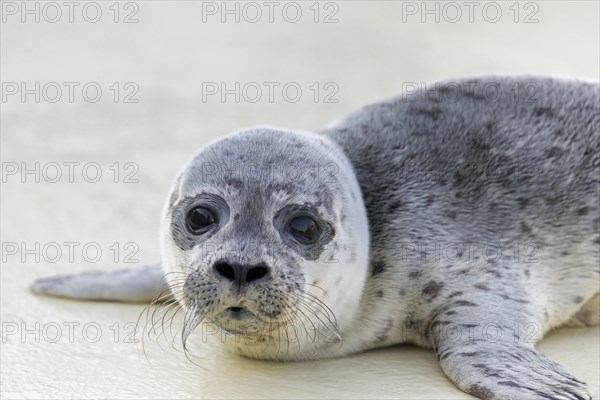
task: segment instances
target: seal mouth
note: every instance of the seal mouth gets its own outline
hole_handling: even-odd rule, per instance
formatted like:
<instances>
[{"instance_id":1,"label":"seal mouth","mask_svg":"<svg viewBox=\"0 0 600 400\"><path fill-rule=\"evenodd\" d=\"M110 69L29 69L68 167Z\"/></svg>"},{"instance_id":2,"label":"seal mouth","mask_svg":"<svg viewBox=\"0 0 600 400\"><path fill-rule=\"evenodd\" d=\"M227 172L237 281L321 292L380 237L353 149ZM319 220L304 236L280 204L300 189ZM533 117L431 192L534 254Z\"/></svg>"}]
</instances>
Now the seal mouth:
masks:
<instances>
[{"instance_id":1,"label":"seal mouth","mask_svg":"<svg viewBox=\"0 0 600 400\"><path fill-rule=\"evenodd\" d=\"M249 335L264 334L270 332L280 325L276 323L268 323L247 308L239 306L233 306L225 309L212 318L212 322L228 333L239 335Z\"/></svg>"},{"instance_id":2,"label":"seal mouth","mask_svg":"<svg viewBox=\"0 0 600 400\"><path fill-rule=\"evenodd\" d=\"M275 324L268 324L267 326L259 325L251 323L247 324L239 323L228 323L230 324L217 325L222 329L228 333L235 335L244 336L254 336L267 335L279 329L279 325Z\"/></svg>"},{"instance_id":3,"label":"seal mouth","mask_svg":"<svg viewBox=\"0 0 600 400\"><path fill-rule=\"evenodd\" d=\"M255 314L250 311L244 307L230 307L226 309L223 312L229 319L238 321L251 320L258 320Z\"/></svg>"}]
</instances>

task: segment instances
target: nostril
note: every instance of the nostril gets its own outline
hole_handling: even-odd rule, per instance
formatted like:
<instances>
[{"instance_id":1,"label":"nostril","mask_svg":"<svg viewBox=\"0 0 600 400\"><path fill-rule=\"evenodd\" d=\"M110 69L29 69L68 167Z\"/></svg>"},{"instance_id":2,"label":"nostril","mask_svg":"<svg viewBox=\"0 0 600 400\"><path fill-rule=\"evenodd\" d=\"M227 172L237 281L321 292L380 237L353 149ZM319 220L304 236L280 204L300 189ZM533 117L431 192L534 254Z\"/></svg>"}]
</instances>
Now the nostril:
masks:
<instances>
[{"instance_id":1,"label":"nostril","mask_svg":"<svg viewBox=\"0 0 600 400\"><path fill-rule=\"evenodd\" d=\"M267 275L269 270L266 267L262 266L256 266L247 271L246 282L249 282L257 280Z\"/></svg>"},{"instance_id":2,"label":"nostril","mask_svg":"<svg viewBox=\"0 0 600 400\"><path fill-rule=\"evenodd\" d=\"M233 267L226 263L221 262L215 265L215 269L219 275L220 275L231 281L235 281L235 271Z\"/></svg>"},{"instance_id":3,"label":"nostril","mask_svg":"<svg viewBox=\"0 0 600 400\"><path fill-rule=\"evenodd\" d=\"M213 268L216 275L236 284L241 288L241 285L256 281L266 276L270 270L264 263L253 265L242 265L235 263L229 263L225 261L220 261L215 263Z\"/></svg>"}]
</instances>

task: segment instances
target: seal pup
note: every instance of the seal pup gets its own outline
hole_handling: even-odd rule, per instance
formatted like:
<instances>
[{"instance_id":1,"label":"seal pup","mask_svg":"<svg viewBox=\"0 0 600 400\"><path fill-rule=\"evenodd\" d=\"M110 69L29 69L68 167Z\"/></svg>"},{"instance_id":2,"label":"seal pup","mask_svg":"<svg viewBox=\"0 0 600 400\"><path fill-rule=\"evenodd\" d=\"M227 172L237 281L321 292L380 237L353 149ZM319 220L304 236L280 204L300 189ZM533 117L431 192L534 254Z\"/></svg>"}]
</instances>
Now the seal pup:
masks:
<instances>
[{"instance_id":1,"label":"seal pup","mask_svg":"<svg viewBox=\"0 0 600 400\"><path fill-rule=\"evenodd\" d=\"M366 107L315 133L260 127L239 132L203 146L177 175L165 204L160 230L162 273L157 267L119 272L92 273L39 280L32 285L33 292L75 298L149 300L165 282L186 312L182 335L184 340L203 320L218 326L230 340L214 341L239 354L259 359L302 360L336 357L403 342L433 348L446 375L462 390L482 399L591 399L588 388L558 364L537 352L534 346L548 331L561 325L590 326L598 324L600 312L599 226L600 110L599 83L526 77L492 77L435 84Z\"/></svg>"}]
</instances>

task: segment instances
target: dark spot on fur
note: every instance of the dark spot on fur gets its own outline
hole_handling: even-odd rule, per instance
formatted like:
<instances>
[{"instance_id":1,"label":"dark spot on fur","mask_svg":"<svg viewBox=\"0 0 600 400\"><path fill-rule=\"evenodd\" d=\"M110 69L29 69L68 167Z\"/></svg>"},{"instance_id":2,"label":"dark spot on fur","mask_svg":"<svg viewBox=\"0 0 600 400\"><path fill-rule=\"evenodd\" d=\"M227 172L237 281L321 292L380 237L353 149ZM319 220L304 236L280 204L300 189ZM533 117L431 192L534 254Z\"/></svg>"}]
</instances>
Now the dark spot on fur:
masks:
<instances>
[{"instance_id":1,"label":"dark spot on fur","mask_svg":"<svg viewBox=\"0 0 600 400\"><path fill-rule=\"evenodd\" d=\"M451 211L448 213L448 217L454 220L457 216L457 212L455 211Z\"/></svg>"},{"instance_id":2,"label":"dark spot on fur","mask_svg":"<svg viewBox=\"0 0 600 400\"><path fill-rule=\"evenodd\" d=\"M557 146L553 146L548 150L547 155L547 157L554 157L559 154L561 153L561 149Z\"/></svg>"},{"instance_id":3,"label":"dark spot on fur","mask_svg":"<svg viewBox=\"0 0 600 400\"><path fill-rule=\"evenodd\" d=\"M576 304L578 304L583 302L584 300L585 299L581 296L578 296L574 298L575 305Z\"/></svg>"},{"instance_id":4,"label":"dark spot on fur","mask_svg":"<svg viewBox=\"0 0 600 400\"><path fill-rule=\"evenodd\" d=\"M397 201L390 203L387 208L387 212L390 213L392 213L399 209L401 207L401 203L400 201Z\"/></svg>"},{"instance_id":5,"label":"dark spot on fur","mask_svg":"<svg viewBox=\"0 0 600 400\"><path fill-rule=\"evenodd\" d=\"M492 147L481 138L477 137L476 138L472 138L469 142L470 147L477 153L480 154L488 152L491 148ZM487 123L484 127L488 130L492 130L492 125L491 123Z\"/></svg>"},{"instance_id":6,"label":"dark spot on fur","mask_svg":"<svg viewBox=\"0 0 600 400\"><path fill-rule=\"evenodd\" d=\"M578 215L580 216L584 216L588 214L589 210L589 208L587 207L581 207L577 212Z\"/></svg>"},{"instance_id":7,"label":"dark spot on fur","mask_svg":"<svg viewBox=\"0 0 600 400\"><path fill-rule=\"evenodd\" d=\"M464 307L475 307L478 305L474 303L469 301L463 300L458 300L453 303L454 305Z\"/></svg>"},{"instance_id":8,"label":"dark spot on fur","mask_svg":"<svg viewBox=\"0 0 600 400\"><path fill-rule=\"evenodd\" d=\"M413 272L409 273L409 278L414 279L419 277L423 274L422 273L421 271L411 271Z\"/></svg>"},{"instance_id":9,"label":"dark spot on fur","mask_svg":"<svg viewBox=\"0 0 600 400\"><path fill-rule=\"evenodd\" d=\"M376 292L375 295L376 297L381 298L383 297L383 292L384 291L380 290Z\"/></svg>"},{"instance_id":10,"label":"dark spot on fur","mask_svg":"<svg viewBox=\"0 0 600 400\"><path fill-rule=\"evenodd\" d=\"M519 385L513 381L499 381L498 384L504 386L516 387L520 387L520 385Z\"/></svg>"},{"instance_id":11,"label":"dark spot on fur","mask_svg":"<svg viewBox=\"0 0 600 400\"><path fill-rule=\"evenodd\" d=\"M239 189L243 187L243 182L239 179L234 178L230 178L225 181L226 185Z\"/></svg>"},{"instance_id":12,"label":"dark spot on fur","mask_svg":"<svg viewBox=\"0 0 600 400\"><path fill-rule=\"evenodd\" d=\"M433 108L428 109L426 108L422 108L416 109L416 114L421 115L423 115L432 118L433 120L437 120L442 111L440 108L435 107Z\"/></svg>"},{"instance_id":13,"label":"dark spot on fur","mask_svg":"<svg viewBox=\"0 0 600 400\"><path fill-rule=\"evenodd\" d=\"M470 357L476 356L480 353L476 351L474 352L464 352L458 353L459 356Z\"/></svg>"},{"instance_id":14,"label":"dark spot on fur","mask_svg":"<svg viewBox=\"0 0 600 400\"><path fill-rule=\"evenodd\" d=\"M531 229L525 222L521 222L520 224L520 228L523 233L529 234L531 233Z\"/></svg>"},{"instance_id":15,"label":"dark spot on fur","mask_svg":"<svg viewBox=\"0 0 600 400\"><path fill-rule=\"evenodd\" d=\"M484 291L488 291L490 290L488 286L486 284L482 283L479 283L473 286L476 288Z\"/></svg>"},{"instance_id":16,"label":"dark spot on fur","mask_svg":"<svg viewBox=\"0 0 600 400\"><path fill-rule=\"evenodd\" d=\"M431 194L427 196L426 202L426 206L429 207L432 203L433 205L434 201L435 197Z\"/></svg>"},{"instance_id":17,"label":"dark spot on fur","mask_svg":"<svg viewBox=\"0 0 600 400\"><path fill-rule=\"evenodd\" d=\"M495 369L492 368L484 364L474 364L473 367L479 368L483 372L485 376L490 377L498 377L499 375L499 370Z\"/></svg>"},{"instance_id":18,"label":"dark spot on fur","mask_svg":"<svg viewBox=\"0 0 600 400\"><path fill-rule=\"evenodd\" d=\"M375 276L380 274L384 272L387 268L387 267L384 262L380 261L374 261L372 265L372 276Z\"/></svg>"},{"instance_id":19,"label":"dark spot on fur","mask_svg":"<svg viewBox=\"0 0 600 400\"><path fill-rule=\"evenodd\" d=\"M456 297L463 295L463 292L461 291L456 291L454 292L448 296L448 299Z\"/></svg>"},{"instance_id":20,"label":"dark spot on fur","mask_svg":"<svg viewBox=\"0 0 600 400\"><path fill-rule=\"evenodd\" d=\"M570 252L566 250L564 251L562 251L561 256L569 256L570 254Z\"/></svg>"},{"instance_id":21,"label":"dark spot on fur","mask_svg":"<svg viewBox=\"0 0 600 400\"><path fill-rule=\"evenodd\" d=\"M489 399L493 398L494 394L492 391L482 386L477 384L473 384L468 388L467 392L474 396L479 398L482 399Z\"/></svg>"},{"instance_id":22,"label":"dark spot on fur","mask_svg":"<svg viewBox=\"0 0 600 400\"><path fill-rule=\"evenodd\" d=\"M534 109L534 113L536 117L546 116L550 117L554 117L555 115L554 111L549 107L535 107Z\"/></svg>"},{"instance_id":23,"label":"dark spot on fur","mask_svg":"<svg viewBox=\"0 0 600 400\"><path fill-rule=\"evenodd\" d=\"M422 291L422 295L423 295L432 299L436 298L439 294L444 285L442 282L431 281L426 284L426 285Z\"/></svg>"},{"instance_id":24,"label":"dark spot on fur","mask_svg":"<svg viewBox=\"0 0 600 400\"><path fill-rule=\"evenodd\" d=\"M519 197L518 200L520 208L523 209L529 204L530 200L527 198L523 197Z\"/></svg>"},{"instance_id":25,"label":"dark spot on fur","mask_svg":"<svg viewBox=\"0 0 600 400\"><path fill-rule=\"evenodd\" d=\"M459 168L454 172L453 176L454 180L454 187L458 187L462 185L464 181L468 178L468 175L463 171ZM458 191L456 194L455 192L455 197L459 198L463 196Z\"/></svg>"}]
</instances>

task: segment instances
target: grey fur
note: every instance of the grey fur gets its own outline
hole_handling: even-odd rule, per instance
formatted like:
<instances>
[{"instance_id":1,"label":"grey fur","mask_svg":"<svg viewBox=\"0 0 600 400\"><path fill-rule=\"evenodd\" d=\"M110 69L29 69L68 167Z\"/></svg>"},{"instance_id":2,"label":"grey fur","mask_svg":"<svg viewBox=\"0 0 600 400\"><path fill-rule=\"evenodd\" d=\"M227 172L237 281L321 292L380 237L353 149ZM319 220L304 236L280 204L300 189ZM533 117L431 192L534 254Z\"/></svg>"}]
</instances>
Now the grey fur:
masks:
<instances>
[{"instance_id":1,"label":"grey fur","mask_svg":"<svg viewBox=\"0 0 600 400\"><path fill-rule=\"evenodd\" d=\"M265 128L238 133L204 147L179 175L168 198L163 221L163 262L167 271L182 272L188 277L178 299L188 312L184 338L204 318L228 330L229 318L218 310L239 303L259 315L299 317L309 282L319 282L331 295L320 299L338 318L331 341L312 343L294 354L269 353L266 348L235 343L233 350L255 358L310 359L335 356L405 342L434 348L444 372L461 389L483 399L590 399L587 387L554 362L536 352L533 346L546 332L561 325L590 326L598 323L600 270L599 264L600 102L598 83L527 77L490 77L441 85L364 107L316 136ZM279 235L285 223L275 215L290 204L308 208L323 225L332 227L327 243L340 248L338 265L307 264L307 252ZM199 255L198 240L211 240L234 251L228 257L236 262L266 262L273 270L273 279L257 283L240 301L209 269L220 257ZM228 217L210 236L195 239L182 230L181 215L200 196L218 196ZM263 166L282 161L299 167L300 175L247 178L240 167L253 162ZM369 231L358 245L351 245L358 236L364 201ZM273 243L270 252L260 248L248 254L248 248L257 243ZM305 166L326 165L322 175ZM470 88L462 93L451 92L458 86ZM368 247L368 265L360 253ZM482 88L495 88L492 95Z\"/></svg>"},{"instance_id":2,"label":"grey fur","mask_svg":"<svg viewBox=\"0 0 600 400\"><path fill-rule=\"evenodd\" d=\"M485 399L538 398L589 398L584 385L554 363L533 350L533 343L506 337L513 325L537 327L536 342L547 331L573 318L580 323L598 324L599 255L600 109L599 84L523 77L519 79L498 77L472 81L481 86L491 82L500 84L502 95L496 102L461 95L456 102L440 101L441 95L405 100L400 97L365 107L324 132L342 147L354 166L363 193L369 221L372 243L370 259L373 276L366 291L373 293L383 289L407 293L401 299L405 308L400 313L390 300L372 303L362 312L366 315L375 312L409 322L414 314L422 320L408 340L423 345L433 344L445 373L463 390ZM516 262L512 253L492 263L474 259L443 264L430 256L423 260L419 251L407 261L398 243L417 244L454 243L492 243L509 250L516 243L534 245L525 254L535 251L536 262ZM472 340L467 336L453 341L438 328L450 322L454 324L476 323ZM479 329L487 323L503 326L505 339L495 343L479 339L485 334ZM535 95L527 99L515 97L511 87L534 83ZM587 318L577 315L582 302L591 301L585 310ZM473 353L469 358L458 356L457 350ZM483 364L494 368L493 373L486 372Z\"/></svg>"}]
</instances>

